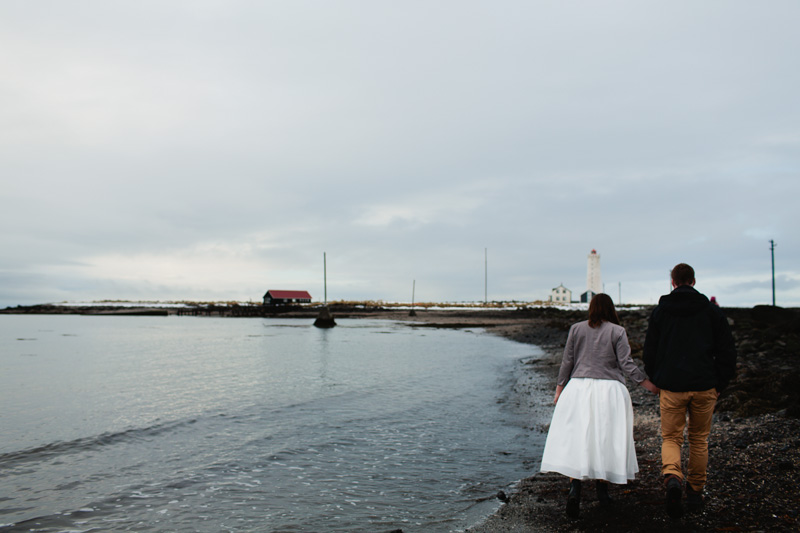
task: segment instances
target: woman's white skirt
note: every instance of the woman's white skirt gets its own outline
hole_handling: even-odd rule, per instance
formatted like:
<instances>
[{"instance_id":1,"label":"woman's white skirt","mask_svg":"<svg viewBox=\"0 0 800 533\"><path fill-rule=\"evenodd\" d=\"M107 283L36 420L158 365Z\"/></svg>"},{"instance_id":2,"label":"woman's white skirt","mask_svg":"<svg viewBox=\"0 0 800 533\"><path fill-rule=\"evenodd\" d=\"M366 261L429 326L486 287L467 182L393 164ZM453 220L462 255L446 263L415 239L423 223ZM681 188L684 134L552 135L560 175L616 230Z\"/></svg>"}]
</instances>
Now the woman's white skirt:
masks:
<instances>
[{"instance_id":1,"label":"woman's white skirt","mask_svg":"<svg viewBox=\"0 0 800 533\"><path fill-rule=\"evenodd\" d=\"M609 379L575 378L569 380L558 400L553 415L544 450L541 468L541 472L557 472L575 479L600 479L619 484L624 484L635 478L638 468L633 437L633 411L629 393L620 381Z\"/></svg>"}]
</instances>

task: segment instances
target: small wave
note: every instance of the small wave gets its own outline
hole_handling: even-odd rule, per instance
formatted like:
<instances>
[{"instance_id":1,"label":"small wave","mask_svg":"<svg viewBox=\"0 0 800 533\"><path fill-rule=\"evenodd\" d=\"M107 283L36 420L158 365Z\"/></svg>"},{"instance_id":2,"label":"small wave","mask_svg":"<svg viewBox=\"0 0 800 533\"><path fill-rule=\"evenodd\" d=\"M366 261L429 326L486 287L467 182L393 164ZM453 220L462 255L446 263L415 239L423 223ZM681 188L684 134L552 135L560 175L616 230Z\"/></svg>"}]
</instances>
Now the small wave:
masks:
<instances>
[{"instance_id":1,"label":"small wave","mask_svg":"<svg viewBox=\"0 0 800 533\"><path fill-rule=\"evenodd\" d=\"M0 455L0 467L8 467L25 463L43 460L52 457L68 454L79 453L117 444L145 439L167 433L195 423L196 418L182 421L157 424L144 428L134 428L117 432L109 432L94 436L81 438L69 441L58 441L37 447L6 453Z\"/></svg>"}]
</instances>

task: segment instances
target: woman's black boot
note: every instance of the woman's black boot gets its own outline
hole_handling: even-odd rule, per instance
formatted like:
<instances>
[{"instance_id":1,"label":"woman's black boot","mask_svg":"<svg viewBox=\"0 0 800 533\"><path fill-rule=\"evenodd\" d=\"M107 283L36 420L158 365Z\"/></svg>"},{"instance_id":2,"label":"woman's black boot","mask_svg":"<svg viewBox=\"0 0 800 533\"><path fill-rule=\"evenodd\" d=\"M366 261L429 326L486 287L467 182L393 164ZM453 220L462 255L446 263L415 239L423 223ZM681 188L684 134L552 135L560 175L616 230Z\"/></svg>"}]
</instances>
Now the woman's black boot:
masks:
<instances>
[{"instance_id":1,"label":"woman's black boot","mask_svg":"<svg viewBox=\"0 0 800 533\"><path fill-rule=\"evenodd\" d=\"M613 501L610 497L608 492L609 484L608 482L600 480L596 480L596 487L598 500L601 507L607 507L611 505Z\"/></svg>"},{"instance_id":2,"label":"woman's black boot","mask_svg":"<svg viewBox=\"0 0 800 533\"><path fill-rule=\"evenodd\" d=\"M569 517L577 518L579 514L581 491L581 481L576 479L571 480L570 489L567 502L566 513Z\"/></svg>"}]
</instances>

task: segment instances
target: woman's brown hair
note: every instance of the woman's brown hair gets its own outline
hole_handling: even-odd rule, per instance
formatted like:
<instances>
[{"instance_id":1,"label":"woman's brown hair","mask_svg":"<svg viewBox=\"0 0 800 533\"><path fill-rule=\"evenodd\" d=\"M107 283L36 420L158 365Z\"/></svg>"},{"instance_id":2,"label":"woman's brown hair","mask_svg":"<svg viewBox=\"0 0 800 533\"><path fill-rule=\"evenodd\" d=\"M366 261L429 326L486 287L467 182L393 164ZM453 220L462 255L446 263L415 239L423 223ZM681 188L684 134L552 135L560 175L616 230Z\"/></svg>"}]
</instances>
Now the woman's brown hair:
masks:
<instances>
[{"instance_id":1,"label":"woman's brown hair","mask_svg":"<svg viewBox=\"0 0 800 533\"><path fill-rule=\"evenodd\" d=\"M619 326L620 322L611 297L604 293L599 293L594 296L590 302L589 309L589 316L588 323L590 327L595 328L600 326L605 320Z\"/></svg>"}]
</instances>

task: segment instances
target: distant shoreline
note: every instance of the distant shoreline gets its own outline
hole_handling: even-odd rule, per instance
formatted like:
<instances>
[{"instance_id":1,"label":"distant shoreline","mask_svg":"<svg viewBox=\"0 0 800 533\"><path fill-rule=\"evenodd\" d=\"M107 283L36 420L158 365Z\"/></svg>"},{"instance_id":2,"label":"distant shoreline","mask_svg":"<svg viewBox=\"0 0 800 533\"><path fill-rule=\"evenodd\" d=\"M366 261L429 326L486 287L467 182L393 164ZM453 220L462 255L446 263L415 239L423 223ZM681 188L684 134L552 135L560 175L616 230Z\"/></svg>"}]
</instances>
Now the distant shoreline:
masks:
<instances>
[{"instance_id":1,"label":"distant shoreline","mask_svg":"<svg viewBox=\"0 0 800 533\"><path fill-rule=\"evenodd\" d=\"M325 307L337 318L381 318L420 321L452 317L463 317L469 327L474 327L474 320L491 322L500 319L515 319L531 318L545 314L581 311L580 303L571 308L537 303L531 304L512 302L485 304L453 304L449 303L435 304L388 304L368 302L357 302L318 304L267 306L256 304L217 303L199 304L183 304L152 302L93 302L89 303L72 303L21 305L0 309L0 314L48 314L109 315L132 316L136 315L169 316L176 315L185 316L250 317L315 319Z\"/></svg>"},{"instance_id":2,"label":"distant shoreline","mask_svg":"<svg viewBox=\"0 0 800 533\"><path fill-rule=\"evenodd\" d=\"M74 314L126 312L139 311L162 311L168 314L184 314L188 313L223 316L271 316L276 315L298 317L314 316L326 307L332 312L360 316L365 315L372 316L377 313L399 313L452 311L485 312L500 311L504 312L542 308L562 310L586 309L587 304L574 303L566 305L543 302L496 302L486 303L458 302L405 304L367 301L317 303L309 304L267 305L239 302L171 302L149 301L96 301L92 302L66 302L11 306L0 309L1 314Z\"/></svg>"}]
</instances>

